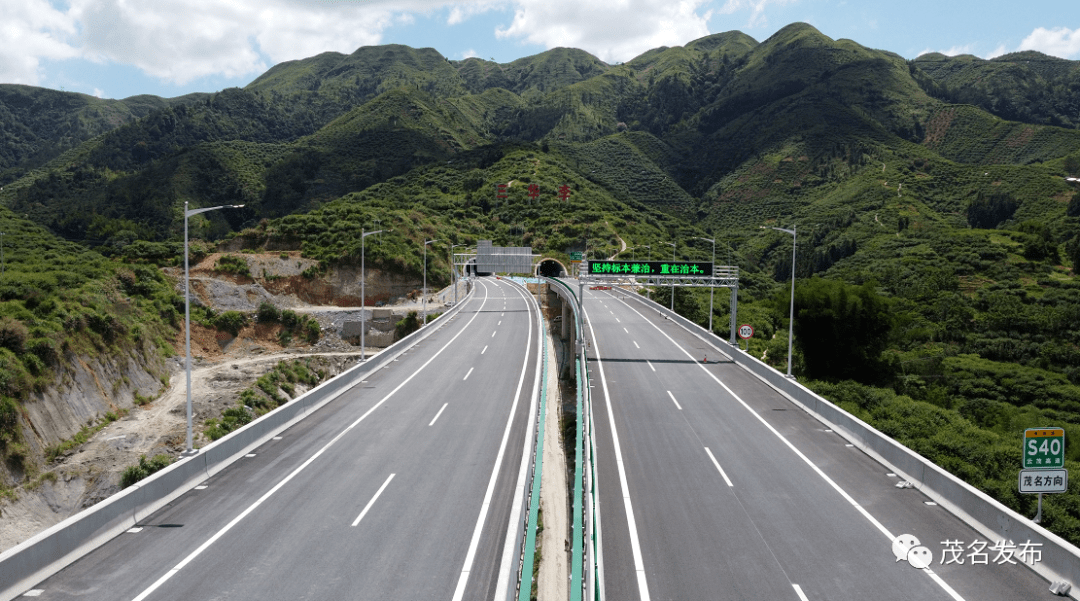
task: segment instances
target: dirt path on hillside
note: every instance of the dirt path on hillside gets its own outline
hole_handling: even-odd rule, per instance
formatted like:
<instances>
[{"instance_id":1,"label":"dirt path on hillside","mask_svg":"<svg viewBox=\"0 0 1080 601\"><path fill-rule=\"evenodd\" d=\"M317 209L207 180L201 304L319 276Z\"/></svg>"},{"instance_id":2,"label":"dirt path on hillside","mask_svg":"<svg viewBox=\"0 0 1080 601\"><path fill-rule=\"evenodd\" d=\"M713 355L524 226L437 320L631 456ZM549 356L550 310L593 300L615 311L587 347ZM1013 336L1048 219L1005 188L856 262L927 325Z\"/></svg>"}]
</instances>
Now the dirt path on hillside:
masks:
<instances>
[{"instance_id":1,"label":"dirt path on hillside","mask_svg":"<svg viewBox=\"0 0 1080 601\"><path fill-rule=\"evenodd\" d=\"M127 467L137 464L141 455L166 454L176 458L186 447L186 380L182 356L170 361L171 375L168 388L160 397L142 406L132 407L125 416L109 424L94 434L86 443L63 454L45 468L37 478L37 485L19 490L19 499L0 506L0 551L11 547L56 523L104 499L120 490L120 476ZM308 358L314 359L315 366L336 375L356 364L359 351L312 353L297 349L244 357L226 357L212 363L197 357L192 370L193 443L196 448L211 442L201 434L206 420L220 415L223 410L236 404L239 394L281 361ZM296 393L301 395L307 388L297 384ZM378 353L378 349L369 349L369 355Z\"/></svg>"},{"instance_id":2,"label":"dirt path on hillside","mask_svg":"<svg viewBox=\"0 0 1080 601\"><path fill-rule=\"evenodd\" d=\"M176 459L186 448L186 382L183 355L168 359L169 380L149 403L131 408L93 433L85 443L71 448L46 465L38 465L28 482L16 489L16 500L0 498L0 552L9 548L119 491L122 471L139 462L139 457L165 454ZM310 358L314 367L335 376L356 364L361 350L339 338L342 315L361 308L308 305L292 294L275 296L256 289L256 297L269 299L276 305L309 315L321 324L322 338L314 345L295 343L283 348L277 336L278 327L273 324L255 324L244 327L236 338L193 323L191 335L192 363L193 445L198 448L210 442L202 433L207 419L220 417L223 410L237 404L240 393L283 360ZM198 280L225 290L212 298L228 303L244 298L248 291L232 284L229 275L214 274L207 266L216 264L216 255L211 255L192 271L193 291ZM264 257L268 269L279 269L284 278L307 266L307 261L291 255L287 261L276 255ZM428 312L443 312L452 296L452 288L430 290ZM402 299L385 307L398 312L422 308L418 299ZM172 343L177 352L184 353L184 334L182 329ZM463 299L468 286L462 281L458 296ZM379 348L367 347L368 358L380 352ZM295 385L296 396L308 390L303 385ZM243 308L213 305L217 311Z\"/></svg>"}]
</instances>

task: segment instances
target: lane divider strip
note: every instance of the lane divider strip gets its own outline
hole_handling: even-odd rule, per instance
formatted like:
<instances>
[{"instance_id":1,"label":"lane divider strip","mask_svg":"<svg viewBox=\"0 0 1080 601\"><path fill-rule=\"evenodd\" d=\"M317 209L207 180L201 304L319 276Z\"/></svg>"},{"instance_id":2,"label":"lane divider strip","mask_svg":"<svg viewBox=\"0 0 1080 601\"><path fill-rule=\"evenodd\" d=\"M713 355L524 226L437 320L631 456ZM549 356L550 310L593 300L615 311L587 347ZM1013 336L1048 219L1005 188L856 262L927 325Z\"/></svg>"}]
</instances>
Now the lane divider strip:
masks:
<instances>
[{"instance_id":1,"label":"lane divider strip","mask_svg":"<svg viewBox=\"0 0 1080 601\"><path fill-rule=\"evenodd\" d=\"M352 527L356 527L363 518L368 512L395 476L392 472L387 479L378 490L351 525Z\"/></svg>"}]
</instances>

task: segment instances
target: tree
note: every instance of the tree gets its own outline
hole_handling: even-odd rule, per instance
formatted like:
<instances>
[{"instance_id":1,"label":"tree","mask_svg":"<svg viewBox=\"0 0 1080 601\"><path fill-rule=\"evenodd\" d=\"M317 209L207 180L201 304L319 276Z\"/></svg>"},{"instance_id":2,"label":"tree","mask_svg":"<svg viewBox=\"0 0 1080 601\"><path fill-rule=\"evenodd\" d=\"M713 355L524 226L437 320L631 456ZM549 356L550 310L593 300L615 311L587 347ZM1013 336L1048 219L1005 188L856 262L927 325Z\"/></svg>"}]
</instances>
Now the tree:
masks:
<instances>
[{"instance_id":1,"label":"tree","mask_svg":"<svg viewBox=\"0 0 1080 601\"><path fill-rule=\"evenodd\" d=\"M815 277L798 283L795 294L795 339L804 359L805 375L813 379L832 380L851 379L866 383L881 381L889 376L890 370L881 357L882 351L886 348L893 321L888 300L877 293L873 282L857 286ZM787 314L788 293L780 293L775 299L777 311Z\"/></svg>"}]
</instances>

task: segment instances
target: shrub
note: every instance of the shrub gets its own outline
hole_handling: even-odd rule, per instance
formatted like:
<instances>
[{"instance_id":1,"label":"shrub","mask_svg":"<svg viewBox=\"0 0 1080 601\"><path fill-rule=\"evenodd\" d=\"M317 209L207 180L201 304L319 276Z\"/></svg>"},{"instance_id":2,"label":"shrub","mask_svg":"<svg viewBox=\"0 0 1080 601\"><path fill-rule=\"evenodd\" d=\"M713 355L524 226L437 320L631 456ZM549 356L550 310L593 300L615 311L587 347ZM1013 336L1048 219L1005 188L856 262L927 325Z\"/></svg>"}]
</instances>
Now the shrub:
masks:
<instances>
[{"instance_id":1,"label":"shrub","mask_svg":"<svg viewBox=\"0 0 1080 601\"><path fill-rule=\"evenodd\" d=\"M292 340L292 335L291 331L287 330L281 330L278 335L278 340L280 345L284 347L289 345Z\"/></svg>"},{"instance_id":2,"label":"shrub","mask_svg":"<svg viewBox=\"0 0 1080 601\"><path fill-rule=\"evenodd\" d=\"M281 318L281 312L271 302L263 301L259 306L257 312L257 320L261 323L270 323L279 321Z\"/></svg>"},{"instance_id":3,"label":"shrub","mask_svg":"<svg viewBox=\"0 0 1080 601\"><path fill-rule=\"evenodd\" d=\"M318 341L321 333L321 329L318 322L313 319L309 319L304 326L307 342L314 343Z\"/></svg>"},{"instance_id":4,"label":"shrub","mask_svg":"<svg viewBox=\"0 0 1080 601\"><path fill-rule=\"evenodd\" d=\"M140 456L138 464L127 467L122 474L121 479L121 487L126 488L162 469L172 463L172 458L164 454L158 454L147 460L145 455Z\"/></svg>"},{"instance_id":5,"label":"shrub","mask_svg":"<svg viewBox=\"0 0 1080 601\"><path fill-rule=\"evenodd\" d=\"M205 434L212 440L216 440L224 436L230 432L240 428L253 420L252 414L244 406L236 406L225 410L220 420L215 419L207 420L206 425Z\"/></svg>"},{"instance_id":6,"label":"shrub","mask_svg":"<svg viewBox=\"0 0 1080 601\"><path fill-rule=\"evenodd\" d=\"M228 332L234 336L238 335L240 330L247 325L248 319L246 315L237 311L227 311L217 316L214 321L215 327Z\"/></svg>"},{"instance_id":7,"label":"shrub","mask_svg":"<svg viewBox=\"0 0 1080 601\"><path fill-rule=\"evenodd\" d=\"M400 340L420 328L420 324L417 313L418 312L412 311L403 319L396 323L395 330L396 338Z\"/></svg>"},{"instance_id":8,"label":"shrub","mask_svg":"<svg viewBox=\"0 0 1080 601\"><path fill-rule=\"evenodd\" d=\"M10 445L19 441L21 438L18 426L19 407L16 400L7 396L2 396L0 399L0 450L5 449Z\"/></svg>"},{"instance_id":9,"label":"shrub","mask_svg":"<svg viewBox=\"0 0 1080 601\"><path fill-rule=\"evenodd\" d=\"M9 317L4 317L0 322L0 347L5 347L18 354L23 352L28 333L26 326L22 323Z\"/></svg>"},{"instance_id":10,"label":"shrub","mask_svg":"<svg viewBox=\"0 0 1080 601\"><path fill-rule=\"evenodd\" d=\"M291 329L299 324L300 317L293 310L286 309L281 312L281 321L284 326Z\"/></svg>"},{"instance_id":11,"label":"shrub","mask_svg":"<svg viewBox=\"0 0 1080 601\"><path fill-rule=\"evenodd\" d=\"M214 268L215 271L227 273L231 273L242 276L251 277L250 269L246 260L240 257L226 255L219 258Z\"/></svg>"}]
</instances>

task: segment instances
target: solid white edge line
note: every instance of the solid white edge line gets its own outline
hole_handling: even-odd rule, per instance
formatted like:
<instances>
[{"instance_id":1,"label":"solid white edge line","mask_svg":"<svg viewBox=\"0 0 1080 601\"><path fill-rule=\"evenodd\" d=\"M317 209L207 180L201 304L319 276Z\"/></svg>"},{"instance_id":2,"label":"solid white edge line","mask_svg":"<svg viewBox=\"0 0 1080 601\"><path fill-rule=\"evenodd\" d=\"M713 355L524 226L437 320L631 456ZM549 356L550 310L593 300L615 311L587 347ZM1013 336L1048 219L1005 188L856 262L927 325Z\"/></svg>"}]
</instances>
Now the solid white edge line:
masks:
<instances>
[{"instance_id":1,"label":"solid white edge line","mask_svg":"<svg viewBox=\"0 0 1080 601\"><path fill-rule=\"evenodd\" d=\"M734 487L731 481L724 471L715 457L711 451L708 447L704 447L704 448L715 466L722 476L725 481L729 487Z\"/></svg>"},{"instance_id":2,"label":"solid white edge line","mask_svg":"<svg viewBox=\"0 0 1080 601\"><path fill-rule=\"evenodd\" d=\"M799 585L792 583L794 589L801 601L809 601L807 597L804 593Z\"/></svg>"},{"instance_id":3,"label":"solid white edge line","mask_svg":"<svg viewBox=\"0 0 1080 601\"><path fill-rule=\"evenodd\" d=\"M503 556L499 572L494 599L505 599L510 589L512 574L516 574L513 564L514 559L521 546L515 533L520 532L523 521L524 498L529 469L533 458L531 451L535 442L536 420L538 416L538 409L541 380L541 372L543 357L538 353L547 353L547 348L543 345L542 322L538 312L536 328L538 332L537 340L538 354L526 433L524 439L521 463L505 537ZM541 474L534 474L534 478L543 476ZM533 307L526 298L527 306ZM525 296L519 289L519 295Z\"/></svg>"},{"instance_id":4,"label":"solid white edge line","mask_svg":"<svg viewBox=\"0 0 1080 601\"><path fill-rule=\"evenodd\" d=\"M473 367L471 367L464 377L463 380L463 381L468 379L469 375L473 372L475 368Z\"/></svg>"},{"instance_id":5,"label":"solid white edge line","mask_svg":"<svg viewBox=\"0 0 1080 601\"><path fill-rule=\"evenodd\" d=\"M325 451L339 440L350 430L361 422L409 382L426 367L461 334L466 331L471 323L481 312L477 311L469 322L427 361L400 384L356 420L337 435L302 464L295 469L287 476L190 554L136 597L132 601L142 601L155 590L203 552L255 509L313 462ZM485 297L481 305L481 310L487 299L485 285Z\"/></svg>"},{"instance_id":6,"label":"solid white edge line","mask_svg":"<svg viewBox=\"0 0 1080 601\"><path fill-rule=\"evenodd\" d=\"M485 493L480 512L467 553L455 592L452 597L453 601L460 601L463 597L475 556L480 540L484 524L487 518L498 475L505 453L513 423L513 419L518 405L529 358L529 354L527 350L514 399L500 445L494 468ZM531 346L532 334L532 314L530 310L530 323L526 345L527 349Z\"/></svg>"},{"instance_id":7,"label":"solid white edge line","mask_svg":"<svg viewBox=\"0 0 1080 601\"><path fill-rule=\"evenodd\" d=\"M444 403L444 404L436 414L433 419L428 425L429 427L433 425L441 415L448 405L448 401L447 403Z\"/></svg>"},{"instance_id":8,"label":"solid white edge line","mask_svg":"<svg viewBox=\"0 0 1080 601\"><path fill-rule=\"evenodd\" d=\"M675 398L671 391L667 391L667 393L671 399L675 404L677 408L681 411L682 409L681 405L678 402Z\"/></svg>"},{"instance_id":9,"label":"solid white edge line","mask_svg":"<svg viewBox=\"0 0 1080 601\"><path fill-rule=\"evenodd\" d=\"M385 489L394 477L395 473L391 473L387 479L378 490L351 525L352 527L356 527L363 518L368 512Z\"/></svg>"},{"instance_id":10,"label":"solid white edge line","mask_svg":"<svg viewBox=\"0 0 1080 601\"><path fill-rule=\"evenodd\" d=\"M707 374L723 388L753 416L768 429L846 500L873 525L881 532L892 541L896 538L891 532L826 474L792 443L756 412L742 399L737 395L722 381L703 365L695 361L695 364ZM692 356L680 345L655 324L623 300L618 299L629 309L637 314L651 325L689 358L693 360ZM966 601L934 572L928 568L924 568L924 572L929 576L947 593L956 601Z\"/></svg>"},{"instance_id":11,"label":"solid white edge line","mask_svg":"<svg viewBox=\"0 0 1080 601\"><path fill-rule=\"evenodd\" d=\"M650 361L647 360L647 363L654 373L655 371L656 373L656 368L652 365Z\"/></svg>"},{"instance_id":12,"label":"solid white edge line","mask_svg":"<svg viewBox=\"0 0 1080 601\"><path fill-rule=\"evenodd\" d=\"M621 448L615 423L611 400L595 332L587 313L583 308L585 320L589 327L598 369L602 384L612 437L612 441L615 454L628 529L637 579L640 601L650 601L650 597L638 533L636 525Z\"/></svg>"}]
</instances>

